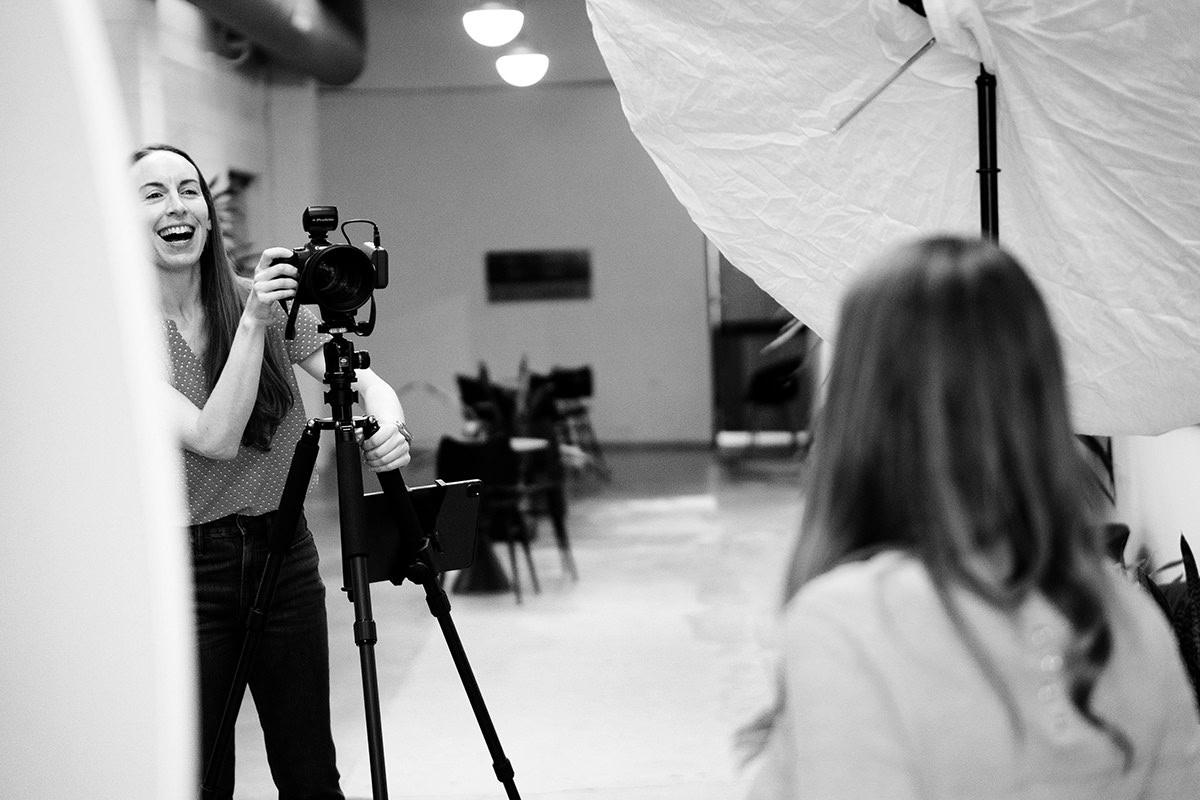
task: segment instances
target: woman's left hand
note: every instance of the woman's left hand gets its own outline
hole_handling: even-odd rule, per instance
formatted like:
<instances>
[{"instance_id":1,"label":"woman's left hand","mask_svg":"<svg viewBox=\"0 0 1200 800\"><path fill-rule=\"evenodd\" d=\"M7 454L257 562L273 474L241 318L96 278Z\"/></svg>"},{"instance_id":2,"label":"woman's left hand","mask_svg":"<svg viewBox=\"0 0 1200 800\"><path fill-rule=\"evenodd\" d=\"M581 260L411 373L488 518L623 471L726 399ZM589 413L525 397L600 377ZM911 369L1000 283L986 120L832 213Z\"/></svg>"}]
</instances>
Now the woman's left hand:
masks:
<instances>
[{"instance_id":1,"label":"woman's left hand","mask_svg":"<svg viewBox=\"0 0 1200 800\"><path fill-rule=\"evenodd\" d=\"M363 451L367 467L375 473L404 467L411 462L410 446L407 438L402 434L398 423L385 421L380 423L379 429L373 436L360 440L360 446Z\"/></svg>"}]
</instances>

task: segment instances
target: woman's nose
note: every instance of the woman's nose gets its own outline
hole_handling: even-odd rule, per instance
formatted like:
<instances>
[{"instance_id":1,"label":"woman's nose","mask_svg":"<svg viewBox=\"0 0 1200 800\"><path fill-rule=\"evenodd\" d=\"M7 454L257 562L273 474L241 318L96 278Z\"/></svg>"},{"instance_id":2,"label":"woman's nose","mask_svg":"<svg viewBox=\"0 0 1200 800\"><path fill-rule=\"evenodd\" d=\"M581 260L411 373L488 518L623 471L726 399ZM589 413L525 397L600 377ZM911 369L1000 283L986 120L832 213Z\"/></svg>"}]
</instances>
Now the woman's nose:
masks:
<instances>
[{"instance_id":1,"label":"woman's nose","mask_svg":"<svg viewBox=\"0 0 1200 800\"><path fill-rule=\"evenodd\" d=\"M168 213L178 213L183 211L186 207L181 197L178 192L171 191L167 193L166 200L166 209Z\"/></svg>"}]
</instances>

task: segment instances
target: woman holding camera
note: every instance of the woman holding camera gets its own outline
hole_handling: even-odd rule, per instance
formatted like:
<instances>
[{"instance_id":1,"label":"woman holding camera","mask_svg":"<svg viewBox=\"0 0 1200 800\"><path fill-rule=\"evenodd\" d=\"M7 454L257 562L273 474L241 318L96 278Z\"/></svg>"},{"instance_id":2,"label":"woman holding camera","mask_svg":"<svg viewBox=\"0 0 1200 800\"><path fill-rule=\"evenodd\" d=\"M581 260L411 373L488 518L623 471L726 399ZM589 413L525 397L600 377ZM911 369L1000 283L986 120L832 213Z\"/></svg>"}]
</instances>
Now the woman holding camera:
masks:
<instances>
[{"instance_id":1,"label":"woman holding camera","mask_svg":"<svg viewBox=\"0 0 1200 800\"><path fill-rule=\"evenodd\" d=\"M1107 559L1096 520L1099 493L1071 429L1059 344L1046 307L1032 280L1010 254L982 240L932 236L896 249L851 287L842 307L831 371L808 470L803 527L787 575L779 704L756 732L767 733L763 765L750 795L755 800L814 798L1172 798L1195 798L1200 780L1200 722L1173 632L1153 600Z\"/></svg>"},{"instance_id":2,"label":"woman holding camera","mask_svg":"<svg viewBox=\"0 0 1200 800\"><path fill-rule=\"evenodd\" d=\"M201 765L207 765L243 642L246 613L256 593L268 550L267 538L306 418L292 366L297 364L321 381L325 374L323 347L329 336L318 332L318 318L305 306L299 309L294 339L284 339L286 317L278 301L295 297L297 267L272 261L292 255L291 249L277 247L264 250L251 280L237 277L224 249L217 212L209 186L191 156L169 145L151 145L135 152L131 166L147 236L160 279L163 322L170 358L169 402L179 418L185 470L195 588L200 683ZM262 726L271 772L282 799L342 798L330 725L328 643L324 588L312 535L302 517L282 565L268 620L247 682ZM366 411L380 421L379 431L360 442L366 465L375 472L400 468L409 462L409 438L401 405L393 389L369 369L356 370L356 388ZM222 769L219 797L231 798L235 779L232 746Z\"/></svg>"}]
</instances>

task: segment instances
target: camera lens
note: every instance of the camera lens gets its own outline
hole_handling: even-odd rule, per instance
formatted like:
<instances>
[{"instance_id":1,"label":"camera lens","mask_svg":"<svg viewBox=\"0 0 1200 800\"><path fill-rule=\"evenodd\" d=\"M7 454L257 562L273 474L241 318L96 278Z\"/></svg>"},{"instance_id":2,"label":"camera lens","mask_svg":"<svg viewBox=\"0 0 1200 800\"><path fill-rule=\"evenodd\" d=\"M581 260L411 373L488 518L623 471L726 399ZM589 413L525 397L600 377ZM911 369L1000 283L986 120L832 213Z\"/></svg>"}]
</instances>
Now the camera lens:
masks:
<instances>
[{"instance_id":1,"label":"camera lens","mask_svg":"<svg viewBox=\"0 0 1200 800\"><path fill-rule=\"evenodd\" d=\"M336 312L353 312L369 301L375 286L374 267L366 254L351 245L332 245L321 250L311 256L303 271L299 294L310 302L316 303L324 310Z\"/></svg>"}]
</instances>

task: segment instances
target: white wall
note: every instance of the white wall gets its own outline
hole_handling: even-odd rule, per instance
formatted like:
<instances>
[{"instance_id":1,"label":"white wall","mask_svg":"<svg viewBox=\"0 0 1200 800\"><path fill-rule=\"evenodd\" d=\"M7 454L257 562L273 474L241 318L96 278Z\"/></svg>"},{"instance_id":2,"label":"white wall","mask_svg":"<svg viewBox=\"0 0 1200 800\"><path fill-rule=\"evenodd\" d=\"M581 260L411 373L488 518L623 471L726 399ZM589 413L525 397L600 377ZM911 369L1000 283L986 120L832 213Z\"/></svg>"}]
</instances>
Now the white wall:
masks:
<instances>
[{"instance_id":1,"label":"white wall","mask_svg":"<svg viewBox=\"0 0 1200 800\"><path fill-rule=\"evenodd\" d=\"M1184 534L1195 555L1200 558L1200 426L1192 426L1154 437L1118 437L1114 439L1114 467L1117 490L1117 519L1131 526L1131 538L1127 556L1132 558L1142 545L1150 552L1157 566L1180 559L1179 537Z\"/></svg>"},{"instance_id":2,"label":"white wall","mask_svg":"<svg viewBox=\"0 0 1200 800\"><path fill-rule=\"evenodd\" d=\"M362 345L371 351L377 371L398 382L429 381L453 393L455 372L472 373L481 359L500 377L515 375L520 357L527 355L534 370L591 363L597 379L592 418L603 442L707 442L711 436L711 393L703 238L627 128L615 89L605 82L515 89L482 89L428 92L323 90L320 103L323 179L327 201L341 207L343 217L368 216L379 220L391 258L393 285L379 295L381 319L376 333ZM592 255L593 297L589 300L487 303L483 259L488 250L584 248ZM430 422L413 405L414 429L429 434Z\"/></svg>"}]
</instances>

